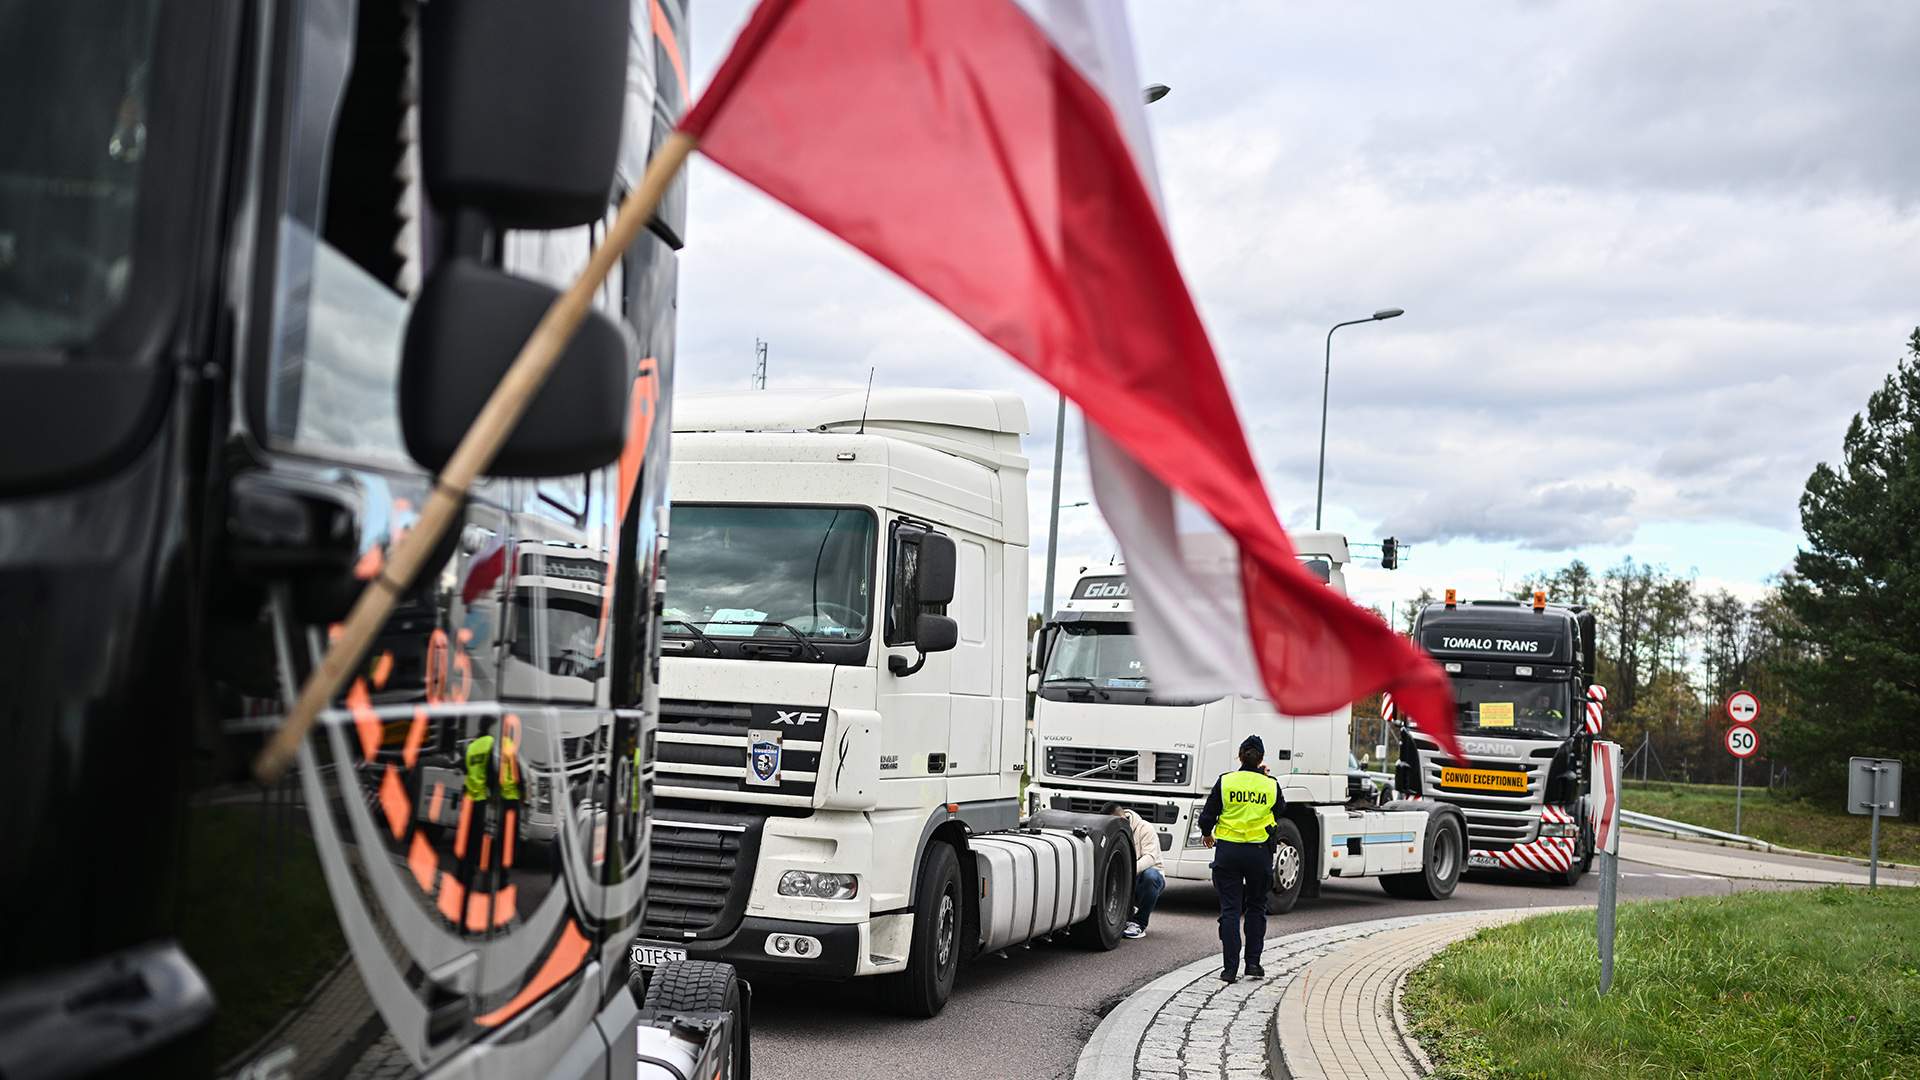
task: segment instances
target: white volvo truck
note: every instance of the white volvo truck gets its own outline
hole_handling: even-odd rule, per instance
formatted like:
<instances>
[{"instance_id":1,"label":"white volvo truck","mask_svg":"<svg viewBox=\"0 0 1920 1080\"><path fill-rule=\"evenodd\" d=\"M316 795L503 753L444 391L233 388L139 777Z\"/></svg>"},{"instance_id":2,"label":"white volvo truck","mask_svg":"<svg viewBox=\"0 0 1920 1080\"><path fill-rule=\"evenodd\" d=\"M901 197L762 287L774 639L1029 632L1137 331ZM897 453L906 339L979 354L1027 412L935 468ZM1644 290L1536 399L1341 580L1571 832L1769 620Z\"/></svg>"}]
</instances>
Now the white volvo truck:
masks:
<instances>
[{"instance_id":1,"label":"white volvo truck","mask_svg":"<svg viewBox=\"0 0 1920 1080\"><path fill-rule=\"evenodd\" d=\"M674 405L668 566L662 612L663 651L649 901L634 964L721 957L751 971L894 979L889 999L910 1015L933 1015L947 1000L961 959L1066 931L1094 947L1114 947L1131 902L1133 846L1119 820L1049 813L1020 826L1028 550L1024 403L1008 393L895 389L680 396Z\"/></svg>"},{"instance_id":2,"label":"white volvo truck","mask_svg":"<svg viewBox=\"0 0 1920 1080\"><path fill-rule=\"evenodd\" d=\"M1377 877L1393 895L1439 899L1451 895L1464 865L1466 823L1456 808L1445 804L1396 802L1380 805L1374 785L1349 766L1351 708L1324 716L1291 717L1262 700L1233 694L1199 701L1157 695L1132 628L1132 608L1124 565L1083 570L1065 602L1035 637L1033 687L1036 779L1027 792L1029 810L1097 812L1108 802L1120 803L1153 824L1161 846L1164 871L1169 878L1207 880L1211 859L1198 827L1200 812L1217 775L1237 767L1237 747L1248 734L1261 736L1268 767L1279 781L1286 807L1276 840L1269 913L1281 915L1332 878ZM1348 545L1338 533L1304 532L1292 535L1302 563L1344 596Z\"/></svg>"}]
</instances>

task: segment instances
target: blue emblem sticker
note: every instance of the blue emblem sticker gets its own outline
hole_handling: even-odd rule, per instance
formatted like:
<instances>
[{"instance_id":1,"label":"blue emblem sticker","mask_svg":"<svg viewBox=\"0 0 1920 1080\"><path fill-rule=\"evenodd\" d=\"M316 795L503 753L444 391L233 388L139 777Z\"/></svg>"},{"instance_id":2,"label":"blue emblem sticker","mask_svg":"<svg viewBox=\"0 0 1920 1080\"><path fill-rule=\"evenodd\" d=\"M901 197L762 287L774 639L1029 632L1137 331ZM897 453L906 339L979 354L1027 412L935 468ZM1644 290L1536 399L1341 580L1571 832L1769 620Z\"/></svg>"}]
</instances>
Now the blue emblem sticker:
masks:
<instances>
[{"instance_id":1,"label":"blue emblem sticker","mask_svg":"<svg viewBox=\"0 0 1920 1080\"><path fill-rule=\"evenodd\" d=\"M748 774L745 781L750 785L778 787L782 754L781 732L753 731L749 733L748 754Z\"/></svg>"}]
</instances>

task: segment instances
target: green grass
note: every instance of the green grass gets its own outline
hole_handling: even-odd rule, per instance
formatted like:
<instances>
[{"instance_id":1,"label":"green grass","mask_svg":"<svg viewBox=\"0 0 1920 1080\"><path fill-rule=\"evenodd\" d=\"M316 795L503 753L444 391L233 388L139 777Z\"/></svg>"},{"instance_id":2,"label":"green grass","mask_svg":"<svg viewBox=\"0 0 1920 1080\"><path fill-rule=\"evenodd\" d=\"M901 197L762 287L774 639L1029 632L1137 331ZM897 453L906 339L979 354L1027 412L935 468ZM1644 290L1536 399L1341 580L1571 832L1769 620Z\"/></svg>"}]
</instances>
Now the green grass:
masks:
<instances>
[{"instance_id":1,"label":"green grass","mask_svg":"<svg viewBox=\"0 0 1920 1080\"><path fill-rule=\"evenodd\" d=\"M1771 892L1624 905L1620 908L1614 985L1606 998L1596 996L1598 967L1592 911L1565 912L1490 929L1445 950L1409 978L1405 1007L1442 1080L1539 1078L1776 1077L1890 1078L1920 1076L1920 889L1885 889L1872 893L1835 886L1815 891Z\"/></svg>"},{"instance_id":2,"label":"green grass","mask_svg":"<svg viewBox=\"0 0 1920 1080\"><path fill-rule=\"evenodd\" d=\"M1742 799L1741 832L1761 840L1798 849L1866 858L1869 846L1869 818L1847 814L1839 804L1829 805L1771 794L1766 788L1747 788ZM1734 831L1734 790L1733 786L1626 781L1622 808L1726 831ZM1882 819L1880 858L1889 861L1920 864L1920 823Z\"/></svg>"}]
</instances>

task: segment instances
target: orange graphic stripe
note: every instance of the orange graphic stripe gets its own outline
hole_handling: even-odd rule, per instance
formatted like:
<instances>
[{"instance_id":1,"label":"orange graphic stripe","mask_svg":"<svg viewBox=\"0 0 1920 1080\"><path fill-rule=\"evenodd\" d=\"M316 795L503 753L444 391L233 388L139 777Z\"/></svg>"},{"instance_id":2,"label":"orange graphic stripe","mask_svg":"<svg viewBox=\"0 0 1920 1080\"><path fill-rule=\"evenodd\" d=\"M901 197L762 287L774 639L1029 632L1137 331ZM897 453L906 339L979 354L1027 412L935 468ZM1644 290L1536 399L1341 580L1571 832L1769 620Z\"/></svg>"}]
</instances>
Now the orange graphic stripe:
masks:
<instances>
[{"instance_id":1,"label":"orange graphic stripe","mask_svg":"<svg viewBox=\"0 0 1920 1080\"><path fill-rule=\"evenodd\" d=\"M569 920L560 938L536 974L513 998L500 1008L476 1018L475 1023L487 1027L497 1026L512 1018L576 973L581 967L590 949L590 943L573 920Z\"/></svg>"},{"instance_id":2,"label":"orange graphic stripe","mask_svg":"<svg viewBox=\"0 0 1920 1080\"><path fill-rule=\"evenodd\" d=\"M466 913L465 929L476 933L508 923L516 915L517 891L514 885L505 885L499 891L492 893L473 893L469 895Z\"/></svg>"},{"instance_id":3,"label":"orange graphic stripe","mask_svg":"<svg viewBox=\"0 0 1920 1080\"><path fill-rule=\"evenodd\" d=\"M492 836L483 832L481 842L478 864L481 870L490 869L490 861Z\"/></svg>"},{"instance_id":4,"label":"orange graphic stripe","mask_svg":"<svg viewBox=\"0 0 1920 1080\"><path fill-rule=\"evenodd\" d=\"M516 820L516 812L510 809L505 812L502 839L503 845L502 866L512 868L513 860Z\"/></svg>"},{"instance_id":5,"label":"orange graphic stripe","mask_svg":"<svg viewBox=\"0 0 1920 1080\"><path fill-rule=\"evenodd\" d=\"M430 822L434 824L439 824L441 810L443 805L444 785L437 782L434 786L430 801L428 817Z\"/></svg>"},{"instance_id":6,"label":"orange graphic stripe","mask_svg":"<svg viewBox=\"0 0 1920 1080\"><path fill-rule=\"evenodd\" d=\"M465 904L465 889L451 873L442 872L440 876L440 886L438 902L438 910L448 921L457 925L461 925Z\"/></svg>"},{"instance_id":7,"label":"orange graphic stripe","mask_svg":"<svg viewBox=\"0 0 1920 1080\"><path fill-rule=\"evenodd\" d=\"M433 886L438 865L438 858L431 846L420 833L416 832L412 839L408 860L408 864L419 887L423 893L430 894Z\"/></svg>"},{"instance_id":8,"label":"orange graphic stripe","mask_svg":"<svg viewBox=\"0 0 1920 1080\"><path fill-rule=\"evenodd\" d=\"M465 856L473 805L472 800L463 794L462 799L454 846L454 853L457 858Z\"/></svg>"},{"instance_id":9,"label":"orange graphic stripe","mask_svg":"<svg viewBox=\"0 0 1920 1080\"><path fill-rule=\"evenodd\" d=\"M685 66L678 43L673 34L672 28L658 0L651 0L651 23L654 34L663 47L673 68L684 99L691 95Z\"/></svg>"},{"instance_id":10,"label":"orange graphic stripe","mask_svg":"<svg viewBox=\"0 0 1920 1080\"><path fill-rule=\"evenodd\" d=\"M383 652L377 660L372 673L372 681L374 689L384 689L394 667L394 656L391 649Z\"/></svg>"},{"instance_id":11,"label":"orange graphic stripe","mask_svg":"<svg viewBox=\"0 0 1920 1080\"><path fill-rule=\"evenodd\" d=\"M428 717L425 708L417 707L403 747L403 760L406 767L410 769L415 767L428 727ZM437 818L437 801L433 816Z\"/></svg>"},{"instance_id":12,"label":"orange graphic stripe","mask_svg":"<svg viewBox=\"0 0 1920 1080\"><path fill-rule=\"evenodd\" d=\"M408 797L400 780L398 768L390 764L386 768L381 784L379 799L393 836L397 840L404 836L411 814L412 802Z\"/></svg>"},{"instance_id":13,"label":"orange graphic stripe","mask_svg":"<svg viewBox=\"0 0 1920 1080\"><path fill-rule=\"evenodd\" d=\"M356 679L345 698L351 712L366 762L373 760L381 744L383 733L383 726L371 706L368 688L364 679Z\"/></svg>"}]
</instances>

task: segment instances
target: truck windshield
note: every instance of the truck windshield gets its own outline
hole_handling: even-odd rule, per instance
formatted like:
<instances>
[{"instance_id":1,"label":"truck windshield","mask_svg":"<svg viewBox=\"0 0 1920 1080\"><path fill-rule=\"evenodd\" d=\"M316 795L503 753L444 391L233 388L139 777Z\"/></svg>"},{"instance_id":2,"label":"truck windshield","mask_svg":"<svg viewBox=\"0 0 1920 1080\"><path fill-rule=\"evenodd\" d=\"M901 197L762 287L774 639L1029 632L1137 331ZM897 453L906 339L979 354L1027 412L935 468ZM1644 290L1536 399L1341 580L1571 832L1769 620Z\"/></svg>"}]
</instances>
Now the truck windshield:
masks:
<instances>
[{"instance_id":1,"label":"truck windshield","mask_svg":"<svg viewBox=\"0 0 1920 1080\"><path fill-rule=\"evenodd\" d=\"M1050 648L1042 680L1043 684L1075 683L1108 689L1149 689L1149 682L1137 638L1127 623L1066 623L1059 626L1060 635Z\"/></svg>"},{"instance_id":2,"label":"truck windshield","mask_svg":"<svg viewBox=\"0 0 1920 1080\"><path fill-rule=\"evenodd\" d=\"M55 350L86 344L124 298L131 275L140 164L146 152L148 80L158 1L22 0L0 5L0 149L0 349Z\"/></svg>"},{"instance_id":3,"label":"truck windshield","mask_svg":"<svg viewBox=\"0 0 1920 1080\"><path fill-rule=\"evenodd\" d=\"M736 637L805 638L846 642L865 639L870 629L877 524L871 512L852 508L675 504L671 510L664 618L668 635L692 636L689 626L710 638Z\"/></svg>"},{"instance_id":4,"label":"truck windshield","mask_svg":"<svg viewBox=\"0 0 1920 1080\"><path fill-rule=\"evenodd\" d=\"M1453 685L1461 729L1511 735L1565 738L1570 734L1569 689L1565 684L1485 679L1455 679Z\"/></svg>"}]
</instances>

